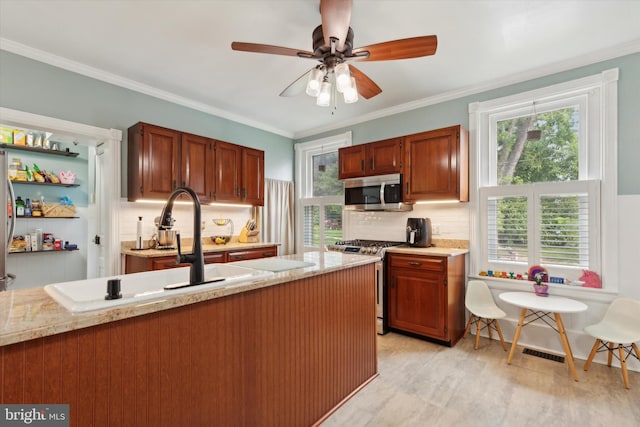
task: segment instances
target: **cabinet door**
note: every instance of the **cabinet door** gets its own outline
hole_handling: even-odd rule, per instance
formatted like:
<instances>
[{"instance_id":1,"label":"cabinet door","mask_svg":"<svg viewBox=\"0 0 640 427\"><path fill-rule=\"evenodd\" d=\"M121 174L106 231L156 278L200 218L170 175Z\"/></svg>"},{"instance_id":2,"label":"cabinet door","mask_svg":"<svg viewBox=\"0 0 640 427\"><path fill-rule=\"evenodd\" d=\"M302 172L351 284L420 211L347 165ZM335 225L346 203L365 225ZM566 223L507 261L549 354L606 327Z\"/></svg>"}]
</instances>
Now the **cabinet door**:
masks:
<instances>
[{"instance_id":1,"label":"cabinet door","mask_svg":"<svg viewBox=\"0 0 640 427\"><path fill-rule=\"evenodd\" d=\"M219 263L223 263L227 262L226 260L226 256L227 256L226 252L217 252L213 253L207 253L203 254L204 263L206 264Z\"/></svg>"},{"instance_id":2,"label":"cabinet door","mask_svg":"<svg viewBox=\"0 0 640 427\"><path fill-rule=\"evenodd\" d=\"M215 161L216 165L215 172L215 200L227 202L241 202L241 186L241 154L242 150L240 146L220 141L216 141L215 148Z\"/></svg>"},{"instance_id":3,"label":"cabinet door","mask_svg":"<svg viewBox=\"0 0 640 427\"><path fill-rule=\"evenodd\" d=\"M254 149L244 148L242 151L242 179L243 191L242 198L244 203L249 203L255 206L264 206L264 151Z\"/></svg>"},{"instance_id":4,"label":"cabinet door","mask_svg":"<svg viewBox=\"0 0 640 427\"><path fill-rule=\"evenodd\" d=\"M179 132L173 130L142 123L140 123L129 129L128 174L130 181L128 191L128 200L134 201L140 198L162 200L166 199L179 183Z\"/></svg>"},{"instance_id":5,"label":"cabinet door","mask_svg":"<svg viewBox=\"0 0 640 427\"><path fill-rule=\"evenodd\" d=\"M365 176L366 172L365 167L365 150L366 152L365 144L352 146L339 149L339 179L353 178Z\"/></svg>"},{"instance_id":6,"label":"cabinet door","mask_svg":"<svg viewBox=\"0 0 640 427\"><path fill-rule=\"evenodd\" d=\"M453 200L468 201L468 164L466 152L466 134L464 134L464 144L461 146L461 126L447 128L406 136L404 141L405 147L404 159L405 163L405 201L432 200Z\"/></svg>"},{"instance_id":7,"label":"cabinet door","mask_svg":"<svg viewBox=\"0 0 640 427\"><path fill-rule=\"evenodd\" d=\"M366 153L367 161L365 165L367 175L378 175L396 173L400 173L402 170L402 138L399 137L377 142L366 144Z\"/></svg>"},{"instance_id":8,"label":"cabinet door","mask_svg":"<svg viewBox=\"0 0 640 427\"><path fill-rule=\"evenodd\" d=\"M207 203L211 201L215 187L214 175L215 157L213 148L214 142L210 139L204 137L188 134L181 134L181 185L188 186L194 190L202 203Z\"/></svg>"},{"instance_id":9,"label":"cabinet door","mask_svg":"<svg viewBox=\"0 0 640 427\"><path fill-rule=\"evenodd\" d=\"M446 299L444 277L443 273L412 269L392 269L390 273L390 280L388 286L388 310L390 327L442 340L446 338Z\"/></svg>"},{"instance_id":10,"label":"cabinet door","mask_svg":"<svg viewBox=\"0 0 640 427\"><path fill-rule=\"evenodd\" d=\"M250 249L238 251L233 251L228 253L228 262L246 260L277 256L277 249L274 245L269 247Z\"/></svg>"}]
</instances>

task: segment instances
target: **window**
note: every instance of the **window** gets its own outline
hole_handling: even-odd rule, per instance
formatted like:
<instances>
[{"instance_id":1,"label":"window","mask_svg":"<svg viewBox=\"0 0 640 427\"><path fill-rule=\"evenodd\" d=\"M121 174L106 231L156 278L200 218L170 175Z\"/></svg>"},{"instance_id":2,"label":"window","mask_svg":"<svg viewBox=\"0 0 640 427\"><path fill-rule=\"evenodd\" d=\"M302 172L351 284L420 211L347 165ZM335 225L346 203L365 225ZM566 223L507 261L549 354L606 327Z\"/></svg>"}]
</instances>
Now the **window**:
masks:
<instances>
[{"instance_id":1,"label":"window","mask_svg":"<svg viewBox=\"0 0 640 427\"><path fill-rule=\"evenodd\" d=\"M338 136L296 145L296 169L298 200L297 251L323 250L326 245L342 240L342 215L344 200L344 191L342 182L338 180L338 149L351 143L351 134L347 133Z\"/></svg>"},{"instance_id":2,"label":"window","mask_svg":"<svg viewBox=\"0 0 640 427\"><path fill-rule=\"evenodd\" d=\"M488 270L526 272L529 266L542 265L553 275L576 280L585 269L598 272L604 279L603 268L614 263L609 251L614 245L603 246L603 242L611 242L615 227L607 224L604 218L615 218L614 212L603 200L615 200L615 149L605 148L607 138L615 139L615 94L617 69L599 75L508 97L470 105L472 137L477 141L477 170L472 172L477 195L471 229L472 267L475 271ZM614 278L616 268L607 270L608 278Z\"/></svg>"}]
</instances>

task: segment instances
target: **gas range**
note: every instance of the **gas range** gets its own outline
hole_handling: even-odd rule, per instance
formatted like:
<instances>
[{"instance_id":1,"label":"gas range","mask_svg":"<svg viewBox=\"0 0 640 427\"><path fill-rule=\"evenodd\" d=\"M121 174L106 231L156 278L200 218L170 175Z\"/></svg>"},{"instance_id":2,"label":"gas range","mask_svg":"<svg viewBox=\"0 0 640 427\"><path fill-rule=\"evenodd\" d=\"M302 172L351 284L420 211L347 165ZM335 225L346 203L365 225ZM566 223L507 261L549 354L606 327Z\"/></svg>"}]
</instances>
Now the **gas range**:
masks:
<instances>
[{"instance_id":1,"label":"gas range","mask_svg":"<svg viewBox=\"0 0 640 427\"><path fill-rule=\"evenodd\" d=\"M391 247L404 246L405 242L384 241L368 240L354 239L356 240L339 241L333 244L327 246L327 250L332 251L337 251L347 253L370 255L378 255L382 258L386 249Z\"/></svg>"}]
</instances>

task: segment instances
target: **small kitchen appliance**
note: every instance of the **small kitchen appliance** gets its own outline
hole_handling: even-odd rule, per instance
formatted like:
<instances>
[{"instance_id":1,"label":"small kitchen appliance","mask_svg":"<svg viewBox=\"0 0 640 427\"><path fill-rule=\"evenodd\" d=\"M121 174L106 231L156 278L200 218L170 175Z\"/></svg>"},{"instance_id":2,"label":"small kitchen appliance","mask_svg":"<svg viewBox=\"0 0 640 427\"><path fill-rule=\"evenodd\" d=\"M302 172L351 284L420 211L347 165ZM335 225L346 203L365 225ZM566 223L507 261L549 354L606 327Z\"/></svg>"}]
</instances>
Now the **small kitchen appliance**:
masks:
<instances>
[{"instance_id":1,"label":"small kitchen appliance","mask_svg":"<svg viewBox=\"0 0 640 427\"><path fill-rule=\"evenodd\" d=\"M411 246L416 247L430 247L432 244L432 233L431 220L428 218L407 218L406 235L406 243Z\"/></svg>"},{"instance_id":2,"label":"small kitchen appliance","mask_svg":"<svg viewBox=\"0 0 640 427\"><path fill-rule=\"evenodd\" d=\"M165 249L176 249L176 230L173 230L174 219L170 219L170 225L168 226L160 224L160 217L155 217L156 232L151 240L151 248L160 250Z\"/></svg>"},{"instance_id":3,"label":"small kitchen appliance","mask_svg":"<svg viewBox=\"0 0 640 427\"><path fill-rule=\"evenodd\" d=\"M327 245L327 251L336 251L351 254L357 254L375 256L380 259L375 262L376 280L376 301L377 333L381 335L385 334L388 330L386 301L387 295L387 290L385 284L385 277L384 258L386 250L393 247L405 246L405 242L363 240L358 239L354 240L342 241Z\"/></svg>"}]
</instances>

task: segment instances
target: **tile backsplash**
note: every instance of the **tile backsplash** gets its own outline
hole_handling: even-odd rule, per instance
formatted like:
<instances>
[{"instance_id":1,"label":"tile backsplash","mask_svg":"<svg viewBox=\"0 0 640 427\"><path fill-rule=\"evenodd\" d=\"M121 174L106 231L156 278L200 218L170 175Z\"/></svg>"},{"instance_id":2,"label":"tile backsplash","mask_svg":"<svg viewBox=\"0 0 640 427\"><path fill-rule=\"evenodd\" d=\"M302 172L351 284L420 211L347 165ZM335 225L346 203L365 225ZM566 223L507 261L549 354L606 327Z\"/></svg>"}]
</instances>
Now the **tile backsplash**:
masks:
<instances>
[{"instance_id":1,"label":"tile backsplash","mask_svg":"<svg viewBox=\"0 0 640 427\"><path fill-rule=\"evenodd\" d=\"M442 204L433 204L415 205L413 211L407 212L360 212L346 211L345 214L343 227L345 239L357 239L400 241L405 241L406 236L405 231L407 218L426 217L431 219L433 235L433 239L469 240L469 203L444 203Z\"/></svg>"},{"instance_id":2,"label":"tile backsplash","mask_svg":"<svg viewBox=\"0 0 640 427\"><path fill-rule=\"evenodd\" d=\"M123 199L120 204L119 215L120 241L135 241L138 217L142 215L142 236L144 240L150 239L155 232L155 218L161 215L163 204L133 203ZM234 225L234 235L238 235L247 221L251 216L252 208L236 206L217 206L203 205L201 209L201 218L204 223L202 233L203 238L214 234L216 227L213 223L213 218L230 218ZM180 232L181 237L193 237L192 214L192 208L190 204L175 204L173 211L175 222L174 229Z\"/></svg>"}]
</instances>

